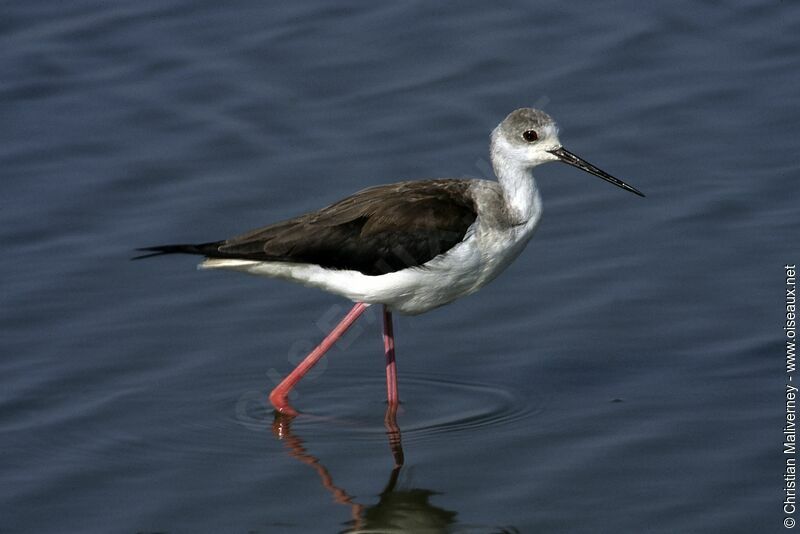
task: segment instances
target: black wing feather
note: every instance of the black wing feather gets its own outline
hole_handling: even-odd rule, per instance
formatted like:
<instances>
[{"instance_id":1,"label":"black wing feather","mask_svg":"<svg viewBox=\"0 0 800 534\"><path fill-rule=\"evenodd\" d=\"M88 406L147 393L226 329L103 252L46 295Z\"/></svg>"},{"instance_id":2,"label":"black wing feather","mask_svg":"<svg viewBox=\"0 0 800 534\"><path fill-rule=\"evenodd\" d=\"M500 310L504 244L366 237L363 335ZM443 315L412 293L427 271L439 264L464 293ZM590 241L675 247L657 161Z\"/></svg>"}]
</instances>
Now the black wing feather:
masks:
<instances>
[{"instance_id":1,"label":"black wing feather","mask_svg":"<svg viewBox=\"0 0 800 534\"><path fill-rule=\"evenodd\" d=\"M368 275L379 275L423 264L459 243L478 215L470 193L468 180L430 180L413 182L405 182L366 189L323 209L259 229L225 241L195 245L174 245L144 249L159 254L178 252L201 254L214 258L229 258L318 264L326 268L356 270Z\"/></svg>"}]
</instances>

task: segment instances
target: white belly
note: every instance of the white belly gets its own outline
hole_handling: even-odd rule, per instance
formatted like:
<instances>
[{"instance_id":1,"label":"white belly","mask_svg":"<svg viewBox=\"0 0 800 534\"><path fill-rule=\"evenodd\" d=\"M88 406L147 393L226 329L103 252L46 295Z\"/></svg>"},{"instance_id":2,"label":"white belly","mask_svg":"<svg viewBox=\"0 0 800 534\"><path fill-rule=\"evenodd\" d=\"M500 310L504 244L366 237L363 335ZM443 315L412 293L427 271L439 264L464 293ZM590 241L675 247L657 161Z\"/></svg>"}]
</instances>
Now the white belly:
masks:
<instances>
[{"instance_id":1,"label":"white belly","mask_svg":"<svg viewBox=\"0 0 800 534\"><path fill-rule=\"evenodd\" d=\"M226 259L206 259L199 268L236 270L256 275L282 279L321 289L347 298L353 301L374 304L385 304L393 311L410 315L419 314L475 292L500 274L522 251L535 230L539 217L526 224L503 231L482 227L478 222L465 234L465 240L445 253L434 258L423 265L377 276L369 276L353 270L335 270L309 264Z\"/></svg>"}]
</instances>

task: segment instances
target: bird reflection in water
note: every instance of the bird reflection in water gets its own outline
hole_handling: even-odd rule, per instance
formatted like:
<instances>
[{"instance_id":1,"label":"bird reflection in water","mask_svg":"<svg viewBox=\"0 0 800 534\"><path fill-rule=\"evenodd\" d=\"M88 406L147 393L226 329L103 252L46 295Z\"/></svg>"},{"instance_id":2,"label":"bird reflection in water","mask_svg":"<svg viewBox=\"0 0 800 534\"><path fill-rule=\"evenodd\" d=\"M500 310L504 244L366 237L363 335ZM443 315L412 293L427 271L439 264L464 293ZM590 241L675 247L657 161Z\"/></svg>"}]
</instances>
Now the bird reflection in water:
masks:
<instances>
[{"instance_id":1,"label":"bird reflection in water","mask_svg":"<svg viewBox=\"0 0 800 534\"><path fill-rule=\"evenodd\" d=\"M384 421L393 462L386 485L379 495L377 504L367 505L358 502L342 487L337 485L329 471L318 458L308 452L304 445L304 441L293 432L291 426L294 417L276 412L272 428L273 434L284 443L290 456L313 468L319 476L321 484L332 496L336 503L349 507L351 519L345 523L347 527L342 534L369 533L405 533L426 534L464 532L479 532L474 528L481 528L480 532L499 534L511 534L519 532L514 528L491 528L461 525L456 524L457 512L438 507L429 502L430 497L438 492L420 488L403 489L398 487L398 480L404 461L400 430L396 421L396 406L387 409Z\"/></svg>"}]
</instances>

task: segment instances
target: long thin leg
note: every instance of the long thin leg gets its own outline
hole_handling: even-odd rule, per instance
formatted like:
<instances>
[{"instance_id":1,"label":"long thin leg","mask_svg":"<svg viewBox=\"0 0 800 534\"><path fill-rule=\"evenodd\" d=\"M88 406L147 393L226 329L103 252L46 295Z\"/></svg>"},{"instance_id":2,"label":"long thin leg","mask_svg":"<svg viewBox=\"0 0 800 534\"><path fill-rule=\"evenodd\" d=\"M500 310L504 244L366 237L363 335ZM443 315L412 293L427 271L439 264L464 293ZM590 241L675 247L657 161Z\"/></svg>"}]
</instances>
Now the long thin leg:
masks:
<instances>
[{"instance_id":1,"label":"long thin leg","mask_svg":"<svg viewBox=\"0 0 800 534\"><path fill-rule=\"evenodd\" d=\"M390 408L395 410L399 403L399 397L397 383L397 377L395 357L395 348L393 332L392 317L391 313L384 304L383 311L383 336L385 348L387 388L387 400Z\"/></svg>"},{"instance_id":2,"label":"long thin leg","mask_svg":"<svg viewBox=\"0 0 800 534\"><path fill-rule=\"evenodd\" d=\"M323 340L280 384L273 389L269 396L270 402L278 412L290 415L297 415L297 412L288 404L288 394L296 384L322 357L349 328L366 309L370 305L362 303L357 303L342 320Z\"/></svg>"},{"instance_id":3,"label":"long thin leg","mask_svg":"<svg viewBox=\"0 0 800 534\"><path fill-rule=\"evenodd\" d=\"M404 464L404 455L401 440L401 432L396 420L397 408L397 404L387 406L387 408L384 421L391 452L392 452L393 457L396 470Z\"/></svg>"}]
</instances>

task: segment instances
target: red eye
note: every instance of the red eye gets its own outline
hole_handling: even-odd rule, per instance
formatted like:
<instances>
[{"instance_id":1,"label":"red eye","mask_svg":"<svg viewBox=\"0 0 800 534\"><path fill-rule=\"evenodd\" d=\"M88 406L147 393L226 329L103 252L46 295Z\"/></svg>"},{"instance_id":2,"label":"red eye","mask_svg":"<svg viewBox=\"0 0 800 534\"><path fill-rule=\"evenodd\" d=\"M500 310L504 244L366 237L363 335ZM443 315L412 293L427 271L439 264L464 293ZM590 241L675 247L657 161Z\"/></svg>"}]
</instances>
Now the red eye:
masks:
<instances>
[{"instance_id":1,"label":"red eye","mask_svg":"<svg viewBox=\"0 0 800 534\"><path fill-rule=\"evenodd\" d=\"M536 131L532 130L528 130L524 132L523 132L522 136L526 142L532 142L538 140L538 135Z\"/></svg>"}]
</instances>

